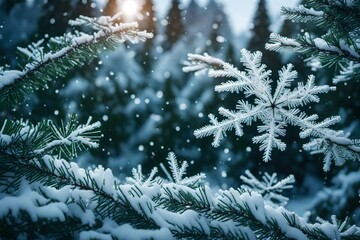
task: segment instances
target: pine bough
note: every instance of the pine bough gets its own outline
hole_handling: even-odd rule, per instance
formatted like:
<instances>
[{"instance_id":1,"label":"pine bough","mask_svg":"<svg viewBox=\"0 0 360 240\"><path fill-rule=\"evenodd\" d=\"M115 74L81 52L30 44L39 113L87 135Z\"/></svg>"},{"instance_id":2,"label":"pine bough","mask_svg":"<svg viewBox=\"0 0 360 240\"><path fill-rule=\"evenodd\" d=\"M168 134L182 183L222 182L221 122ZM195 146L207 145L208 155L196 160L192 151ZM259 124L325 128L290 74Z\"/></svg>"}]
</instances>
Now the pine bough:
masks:
<instances>
[{"instance_id":1,"label":"pine bough","mask_svg":"<svg viewBox=\"0 0 360 240\"><path fill-rule=\"evenodd\" d=\"M232 65L221 60L207 55L189 54L187 65L182 69L186 72L208 72L209 77L225 77L234 79L216 86L215 91L219 92L244 93L245 97L252 101L239 100L235 111L220 107L218 112L226 119L219 121L213 114L209 114L211 124L194 131L195 136L199 138L214 135L213 146L217 148L227 132L234 129L236 135L240 137L243 135L243 125L249 125L257 121L262 122L257 128L260 135L253 137L253 142L260 145L260 149L263 153L264 162L271 160L271 153L274 148L284 151L287 145L280 139L286 135L285 128L289 125L298 126L302 132L298 135L302 138L310 138L309 142L303 145L303 149L316 153L324 153L324 171L329 171L332 161L338 166L343 165L346 160L360 160L360 140L350 140L343 131L335 131L329 127L341 121L339 116L330 117L317 123L318 115L308 115L302 110L304 106L314 102L319 102L319 94L335 90L335 88L327 85L319 86L314 85L314 75L309 76L306 83L299 82L296 88L291 89L291 85L297 76L297 72L293 70L293 66L289 64L280 70L275 90L271 86L272 80L270 79L271 71L266 70L266 65L261 63L262 53L258 52L252 53L244 49L241 52L241 61L246 71L241 71Z\"/></svg>"},{"instance_id":2,"label":"pine bough","mask_svg":"<svg viewBox=\"0 0 360 240\"><path fill-rule=\"evenodd\" d=\"M91 123L91 118L84 124L79 124L73 116L59 126L48 120L34 125L26 121L3 121L0 130L0 237L12 239L67 239L71 238L90 239L243 239L355 239L360 237L360 229L346 221L340 222L333 218L331 223L321 220L313 225L304 219L276 204L268 205L269 196L281 200L286 200L281 195L282 190L289 188L294 179L290 177L278 182L276 176L265 175L263 184L249 173L243 178L249 189L256 190L235 189L212 191L209 186L203 184L204 174L186 177L187 163L179 164L172 152L168 157L169 171L162 165L168 179L156 177L157 167L147 176L142 173L141 166L133 170L133 176L123 183L112 175L112 171L100 166L94 169L84 169L71 160L84 150L98 146L100 122ZM88 24L96 31L91 35L80 33L50 40L57 46L46 53L39 44L32 45L27 49L19 49L31 59L22 70L2 70L0 81L0 105L21 101L26 93L45 84L53 78L63 76L71 67L84 62L87 56L95 54L96 50L108 47L114 48L117 44L127 38L141 40L150 37L148 33L138 31L135 24L118 25L114 23L115 18L103 17L96 19L82 17L72 23L76 25ZM317 100L317 93L329 91L330 87L314 87L311 78L306 86L299 86L297 90L292 92L285 90L294 74L289 66L283 69L281 83L277 90L277 99L287 96L292 96L291 107ZM312 121L315 117L306 117L291 109L285 109L286 103L276 102L281 117L295 116L292 122L302 122L320 129L318 136L329 125L337 120L331 119L326 121L319 126ZM276 139L277 135L282 135L282 127L279 116L269 120L273 127L272 134L267 127L260 128L271 135L271 141L283 145ZM244 111L253 112L262 111L271 117L270 106L264 107L265 102L260 107L243 104ZM230 66L217 59L205 58L219 67ZM262 97L269 90L266 82L257 84L263 88L258 97ZM254 67L255 73L266 77L269 73ZM252 85L247 83L237 89L247 89L249 96ZM298 91L306 91L306 98L299 98ZM247 56L252 60L258 60L257 54ZM228 74L239 74L245 78L246 74L235 71ZM203 61L201 69L207 66L209 62ZM263 119L261 115L252 114L254 118ZM237 114L223 111L231 117ZM307 135L312 135L315 130L311 130ZM262 141L269 136L258 138Z\"/></svg>"},{"instance_id":3,"label":"pine bough","mask_svg":"<svg viewBox=\"0 0 360 240\"><path fill-rule=\"evenodd\" d=\"M51 38L45 46L44 39L30 45L26 48L17 48L27 63L19 70L10 70L3 67L0 70L0 103L5 104L12 104L23 99L24 95L37 89L42 89L46 88L46 84L56 78L63 77L73 68L81 65L97 56L101 51L113 49L121 43L128 40L134 43L145 40L152 37L152 34L137 29L138 23L117 23L118 15L111 17L104 16L97 18L92 18L81 16L78 19L70 21L69 25L76 26L89 26L94 31L91 35L82 32L68 33L63 36Z\"/></svg>"},{"instance_id":4,"label":"pine bough","mask_svg":"<svg viewBox=\"0 0 360 240\"><path fill-rule=\"evenodd\" d=\"M26 161L22 161L15 156L0 154L1 165L5 168L1 175L8 174L6 181L2 180L3 195L0 201L1 236L6 237L35 237L60 238L65 236L83 239L99 238L104 239L122 239L126 236L133 236L133 239L196 239L276 239L280 238L303 239L349 239L360 236L360 229L347 222L330 222L323 221L313 224L281 207L268 205L265 200L259 193L239 189L219 190L216 194L207 186L201 183L205 176L201 174L183 178L184 168L179 168L174 154L169 153L168 161L174 182L155 176L156 169L146 178L139 168L133 171L133 177L128 179L128 183L122 183L112 175L111 170L100 167L93 170L82 169L75 163L48 155Z\"/></svg>"},{"instance_id":5,"label":"pine bough","mask_svg":"<svg viewBox=\"0 0 360 240\"><path fill-rule=\"evenodd\" d=\"M282 14L290 20L298 22L305 22L309 21L313 22L319 27L327 33L320 37L312 36L307 32L295 39L288 38L274 33L270 35L270 43L266 44L267 50L299 52L309 57L310 63L316 63L320 62L323 66L330 66L337 64L340 69L339 74L333 78L333 82L336 83L352 80L358 80L360 77L360 40L359 36L360 30L360 2L353 0L344 1L342 0L324 0L320 1L314 0L306 0L307 6L301 5L295 8L282 7Z\"/></svg>"}]
</instances>

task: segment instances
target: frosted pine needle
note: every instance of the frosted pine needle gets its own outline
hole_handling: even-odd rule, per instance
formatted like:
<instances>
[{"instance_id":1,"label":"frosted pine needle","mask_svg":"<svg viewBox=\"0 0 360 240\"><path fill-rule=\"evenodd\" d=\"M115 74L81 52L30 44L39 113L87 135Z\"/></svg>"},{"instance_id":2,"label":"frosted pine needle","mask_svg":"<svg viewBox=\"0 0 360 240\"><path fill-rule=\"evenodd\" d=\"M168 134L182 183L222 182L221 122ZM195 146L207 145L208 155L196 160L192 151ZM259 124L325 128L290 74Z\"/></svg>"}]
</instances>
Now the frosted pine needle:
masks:
<instances>
[{"instance_id":1,"label":"frosted pine needle","mask_svg":"<svg viewBox=\"0 0 360 240\"><path fill-rule=\"evenodd\" d=\"M339 116L330 117L317 123L318 116L315 114L309 115L305 112L303 107L312 103L317 103L321 100L318 95L336 90L336 88L328 85L317 86L313 75L309 76L306 82L299 82L295 88L290 85L297 79L297 72L293 70L293 64L288 64L279 71L279 77L274 90L272 86L271 71L266 70L266 65L262 64L262 52L251 53L243 48L241 61L246 71L241 71L230 64L208 55L189 54L187 66L182 69L187 72L191 71L200 72L208 71L210 77L224 77L232 79L216 86L215 91L242 94L236 106L236 111L220 107L218 112L224 119L220 120L214 115L209 113L210 124L194 131L194 135L199 138L213 136L212 146L219 147L222 139L226 136L226 132L234 130L236 135L240 137L244 134L243 125L250 125L254 122L259 122L257 129L259 135L252 137L253 143L259 144L259 148L263 153L263 162L271 161L271 154L275 148L283 152L286 148L286 143L282 141L286 134L286 128L290 125L296 126L300 128L299 138L310 138L310 142L303 146L305 150L315 153L324 153L324 170L328 171L332 162L338 165L342 165L345 159L360 160L360 150L358 141L348 139L342 131L336 131L330 128L341 120ZM247 101L243 101L244 95Z\"/></svg>"},{"instance_id":2,"label":"frosted pine needle","mask_svg":"<svg viewBox=\"0 0 360 240\"><path fill-rule=\"evenodd\" d=\"M282 195L283 191L288 189L293 188L293 183L295 183L295 179L293 175L289 175L289 176L279 181L275 172L271 175L265 172L262 177L262 181L257 179L249 170L245 170L245 175L239 176L244 183L243 188L260 193L263 197L267 204L275 207L278 206L283 206L287 204L289 198Z\"/></svg>"}]
</instances>

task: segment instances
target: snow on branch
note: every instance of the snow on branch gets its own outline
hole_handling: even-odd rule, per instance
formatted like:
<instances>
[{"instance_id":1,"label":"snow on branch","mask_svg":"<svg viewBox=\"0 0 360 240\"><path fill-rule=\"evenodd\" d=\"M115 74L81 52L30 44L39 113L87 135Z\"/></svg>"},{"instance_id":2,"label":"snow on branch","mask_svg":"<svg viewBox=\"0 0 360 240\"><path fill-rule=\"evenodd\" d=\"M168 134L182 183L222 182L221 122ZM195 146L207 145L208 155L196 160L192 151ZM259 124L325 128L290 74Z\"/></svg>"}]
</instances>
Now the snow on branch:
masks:
<instances>
[{"instance_id":1,"label":"snow on branch","mask_svg":"<svg viewBox=\"0 0 360 240\"><path fill-rule=\"evenodd\" d=\"M307 8L303 5L300 5L300 6L296 8L286 7L281 7L281 12L283 15L287 15L288 19L299 22L302 22L313 21L321 19L322 16L323 18L324 12L322 11L317 11L312 8Z\"/></svg>"},{"instance_id":2,"label":"snow on branch","mask_svg":"<svg viewBox=\"0 0 360 240\"><path fill-rule=\"evenodd\" d=\"M324 63L324 66L330 66L341 60L345 60L352 61L359 63L360 61L360 54L358 51L358 46L352 46L347 43L343 40L333 41L327 39L317 38L312 37L310 34L306 33L302 36L295 39L287 38L275 33L271 33L269 42L265 46L266 50L279 51L277 52L286 51L297 52L309 55L313 57L315 56L319 57L320 61Z\"/></svg>"},{"instance_id":3,"label":"snow on branch","mask_svg":"<svg viewBox=\"0 0 360 240\"><path fill-rule=\"evenodd\" d=\"M301 49L301 45L297 40L281 36L281 35L275 33L271 33L269 42L271 43L265 43L265 48L268 50L281 52L282 51L288 51L299 52Z\"/></svg>"},{"instance_id":4,"label":"snow on branch","mask_svg":"<svg viewBox=\"0 0 360 240\"><path fill-rule=\"evenodd\" d=\"M0 219L5 219L9 214L14 218L21 218L21 215L27 215L31 220L35 222L42 218L52 218L56 219L60 221L64 221L66 213L68 210L66 204L62 202L52 202L37 192L32 190L28 183L26 181L22 181L17 196L6 196L0 199L1 210L0 211Z\"/></svg>"},{"instance_id":5,"label":"snow on branch","mask_svg":"<svg viewBox=\"0 0 360 240\"><path fill-rule=\"evenodd\" d=\"M228 131L234 130L236 135L240 137L243 135L243 127L254 122L261 122L257 128L259 135L253 137L253 142L260 145L260 149L263 153L263 161L271 161L271 154L274 148L282 151L286 149L286 144L281 140L286 134L286 129L288 125L298 126L301 130L299 136L303 138L310 138L310 142L304 145L305 150L324 154L324 170L328 171L332 161L337 165L341 165L347 160L360 160L359 140L350 140L340 131L334 131L330 127L340 121L340 116L334 116L317 123L318 115L307 115L303 107L311 103L320 102L319 95L336 89L328 85L316 86L314 76L309 76L305 83L299 82L295 88L291 88L291 84L295 81L297 74L290 63L279 71L279 78L273 91L270 77L271 73L261 61L262 54L258 52L252 53L243 48L241 62L245 67L246 71L241 71L231 65L211 56L189 54L187 66L183 67L183 71L208 71L209 77L228 77L232 79L215 87L216 91L243 93L249 101L239 100L235 111L220 107L219 113L224 119L220 121L213 115L209 113L210 124L199 129L194 132L195 136L199 138L213 135L213 146L217 148Z\"/></svg>"},{"instance_id":6,"label":"snow on branch","mask_svg":"<svg viewBox=\"0 0 360 240\"><path fill-rule=\"evenodd\" d=\"M322 66L326 66L330 67L334 65L340 66L339 75L334 78L332 82L336 83L346 81L353 79L358 79L360 75L359 71L360 57L360 43L359 39L360 25L360 18L359 13L360 9L360 5L358 1L325 1L307 0L307 7L301 6L294 8L282 7L282 14L290 20L301 22L312 21L321 30L318 32L326 32L321 36L312 36L306 32L301 34L295 39L284 37L274 33L270 34L270 42L266 44L266 49L280 52L283 51L297 52L305 55L308 62L317 62Z\"/></svg>"},{"instance_id":7,"label":"snow on branch","mask_svg":"<svg viewBox=\"0 0 360 240\"><path fill-rule=\"evenodd\" d=\"M140 239L144 239L151 235L158 239L186 238L193 237L205 239L258 239L265 236L269 238L314 239L339 239L343 236L352 237L359 237L360 232L358 228L349 224L338 226L323 220L314 224L310 223L293 213L288 211L281 207L273 207L266 203L265 199L258 193L232 189L213 192L208 185L188 186L165 180L155 181L151 184L123 184L112 174L111 170L100 167L92 170L80 168L76 163L70 163L64 160L48 155L28 161L7 158L0 154L0 161L12 171L12 188L19 192L19 196L1 198L0 220L8 219L8 213L11 212L13 222L0 226L0 236L5 230L1 228L17 221L24 223L31 223L32 228L28 229L26 224L18 224L16 230L18 234L38 234L44 236L44 232L40 232L43 220L51 221L51 226L55 226L70 224L76 228L62 228L61 234L65 235L73 231L77 234L91 238L120 238L127 234L132 234ZM168 163L174 168L175 157L170 153ZM284 179L276 184L285 189L287 185ZM32 217L24 219L16 213L20 213ZM150 173L152 179L155 173Z\"/></svg>"},{"instance_id":8,"label":"snow on branch","mask_svg":"<svg viewBox=\"0 0 360 240\"><path fill-rule=\"evenodd\" d=\"M43 121L35 125L29 123L24 121L4 121L0 131L0 151L8 155L29 159L35 156L42 156L46 154L52 154L60 156L65 156L69 159L77 156L78 152L90 148L97 148L100 135L98 128L100 127L100 122L91 123L91 116L85 124L78 124L75 115L71 115L66 125L62 122L62 126L58 126L51 121Z\"/></svg>"},{"instance_id":9,"label":"snow on branch","mask_svg":"<svg viewBox=\"0 0 360 240\"><path fill-rule=\"evenodd\" d=\"M79 32L65 34L64 36L51 38L48 43L44 47L44 40L41 40L36 43L31 44L26 48L19 48L19 52L22 53L28 62L21 70L12 70L1 68L0 75L0 101L2 104L11 103L22 100L25 94L44 87L46 83L51 81L56 78L65 76L69 69L82 64L92 58L100 51L107 49L113 49L118 45L126 40L136 43L152 37L153 35L144 31L138 31L138 23L117 23L116 21L118 16L110 17L103 16L98 18L92 18L81 16L77 19L70 21L70 24L74 26L87 25L93 27L94 33L90 34Z\"/></svg>"},{"instance_id":10,"label":"snow on branch","mask_svg":"<svg viewBox=\"0 0 360 240\"><path fill-rule=\"evenodd\" d=\"M69 20L69 25L74 26L82 26L82 25L91 27L94 31L99 31L94 33L94 37L99 39L105 35L111 33L113 33L120 36L119 41L122 42L128 39L132 43L137 43L153 37L153 34L145 31L138 31L138 22L122 23L118 23L121 13L119 13L113 16L101 16L97 18L93 18L81 15L80 17L74 20Z\"/></svg>"},{"instance_id":11,"label":"snow on branch","mask_svg":"<svg viewBox=\"0 0 360 240\"><path fill-rule=\"evenodd\" d=\"M205 175L202 173L189 177L183 177L186 175L186 171L189 165L188 165L187 161L183 161L180 168L178 162L174 153L170 152L167 157L168 163L171 173L171 175L163 164L160 165L162 169L166 175L169 181L173 182L180 185L192 186L196 186L199 182L205 178Z\"/></svg>"},{"instance_id":12,"label":"snow on branch","mask_svg":"<svg viewBox=\"0 0 360 240\"><path fill-rule=\"evenodd\" d=\"M145 178L145 174L142 171L142 165L138 165L138 167L132 169L132 177L127 177L126 179L129 183L141 185L152 186L155 182L162 181L154 176L158 173L158 171L157 167L154 167L147 178Z\"/></svg>"},{"instance_id":13,"label":"snow on branch","mask_svg":"<svg viewBox=\"0 0 360 240\"><path fill-rule=\"evenodd\" d=\"M71 115L70 119L66 125L62 124L60 128L51 122L51 129L54 136L54 140L47 142L45 146L42 148L34 150L34 154L38 155L58 147L58 154L61 158L62 154L68 157L77 157L77 149L81 150L85 150L87 148L98 148L98 141L100 137L100 131L97 129L101 126L100 122L91 123L92 118L90 116L85 124L77 125L75 115Z\"/></svg>"}]
</instances>

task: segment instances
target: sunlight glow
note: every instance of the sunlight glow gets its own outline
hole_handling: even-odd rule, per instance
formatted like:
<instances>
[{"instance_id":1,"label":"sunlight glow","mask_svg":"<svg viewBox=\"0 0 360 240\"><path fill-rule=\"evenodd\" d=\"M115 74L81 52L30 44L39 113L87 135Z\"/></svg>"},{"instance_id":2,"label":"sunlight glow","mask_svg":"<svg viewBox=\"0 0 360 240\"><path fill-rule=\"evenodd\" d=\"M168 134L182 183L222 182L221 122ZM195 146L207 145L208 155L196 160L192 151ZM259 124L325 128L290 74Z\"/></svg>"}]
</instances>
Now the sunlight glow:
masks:
<instances>
[{"instance_id":1,"label":"sunlight glow","mask_svg":"<svg viewBox=\"0 0 360 240\"><path fill-rule=\"evenodd\" d=\"M123 2L120 7L124 15L128 17L134 17L139 11L139 3L135 0L127 0Z\"/></svg>"}]
</instances>

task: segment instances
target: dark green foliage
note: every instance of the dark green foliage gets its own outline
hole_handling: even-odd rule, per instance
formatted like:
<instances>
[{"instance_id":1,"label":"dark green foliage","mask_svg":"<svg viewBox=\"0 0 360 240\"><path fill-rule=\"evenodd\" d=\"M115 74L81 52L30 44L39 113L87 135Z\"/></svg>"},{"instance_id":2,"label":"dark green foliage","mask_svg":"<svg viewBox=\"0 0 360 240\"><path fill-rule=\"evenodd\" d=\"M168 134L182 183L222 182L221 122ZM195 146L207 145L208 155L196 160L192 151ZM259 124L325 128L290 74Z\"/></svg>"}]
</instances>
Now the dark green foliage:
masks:
<instances>
[{"instance_id":1,"label":"dark green foliage","mask_svg":"<svg viewBox=\"0 0 360 240\"><path fill-rule=\"evenodd\" d=\"M306 33L299 35L294 42L290 44L289 41L283 41L285 38L273 35L270 40L271 44L268 45L268 49L278 51L289 50L295 52L299 52L303 54L311 60L317 59L321 62L322 66L328 67L337 66L339 75L334 77L334 83L351 80L359 80L359 63L360 63L358 42L360 31L360 5L358 1L326 0L317 1L313 0L306 0L305 7L293 8L282 8L282 12L288 19L299 22L311 22L317 26L321 35L315 33L316 36Z\"/></svg>"},{"instance_id":2,"label":"dark green foliage","mask_svg":"<svg viewBox=\"0 0 360 240\"><path fill-rule=\"evenodd\" d=\"M153 63L154 61L154 52L153 54L154 45L153 47L155 37L156 37L158 31L156 26L157 20L154 9L153 1L151 0L146 0L143 5L141 10L141 14L142 18L139 22L139 29L145 29L150 32L154 34L154 38L150 39L144 43L137 57L140 64L147 73L151 72Z\"/></svg>"},{"instance_id":3,"label":"dark green foliage","mask_svg":"<svg viewBox=\"0 0 360 240\"><path fill-rule=\"evenodd\" d=\"M90 124L90 118L87 124L79 126L74 115L73 114L65 125L63 122L58 126L49 120L41 122L35 125L20 121L6 121L3 123L1 133L11 139L8 143L4 139L0 139L1 152L26 160L46 154L52 154L61 157L72 158L77 156L77 152L85 150L90 147L94 148L98 146L97 143L100 137L97 129L100 125L100 123Z\"/></svg>"},{"instance_id":4,"label":"dark green foliage","mask_svg":"<svg viewBox=\"0 0 360 240\"><path fill-rule=\"evenodd\" d=\"M253 20L252 34L252 38L249 41L247 48L251 51L259 50L260 51L264 50L265 44L269 38L270 32L269 28L270 24L270 20L267 11L266 4L266 0L258 0L258 4Z\"/></svg>"},{"instance_id":5,"label":"dark green foliage","mask_svg":"<svg viewBox=\"0 0 360 240\"><path fill-rule=\"evenodd\" d=\"M308 0L304 2L306 7L310 7L318 11L322 11L323 15L318 16L310 15L308 13L291 9L291 8L282 7L282 13L287 16L287 18L291 20L304 22L307 21L313 21L317 25L325 29L330 33L337 39L341 38L346 40L348 44L354 44L354 35L358 35L360 30L360 5L358 1L330 0ZM351 1L351 6L346 3Z\"/></svg>"},{"instance_id":6,"label":"dark green foliage","mask_svg":"<svg viewBox=\"0 0 360 240\"><path fill-rule=\"evenodd\" d=\"M269 69L273 70L273 74L276 78L277 74L277 70L281 68L282 64L278 53L273 52L265 50L265 44L269 41L270 31L270 25L271 23L266 4L266 0L258 0L258 4L253 19L251 33L252 34L248 42L247 49L251 51L259 51L264 52L263 61L268 67Z\"/></svg>"},{"instance_id":7,"label":"dark green foliage","mask_svg":"<svg viewBox=\"0 0 360 240\"><path fill-rule=\"evenodd\" d=\"M180 5L179 0L172 0L171 7L168 13L167 18L168 23L165 32L167 44L165 45L167 49L171 48L172 45L179 40L182 35L184 34L185 30L184 30L182 13L180 9Z\"/></svg>"},{"instance_id":8,"label":"dark green foliage","mask_svg":"<svg viewBox=\"0 0 360 240\"><path fill-rule=\"evenodd\" d=\"M164 189L164 194L166 197L161 199L158 203L161 207L163 207L168 210L171 211L182 213L190 209L200 213L204 213L208 212L212 210L213 206L209 201L209 197L206 189L202 186L193 193L187 192L181 189L177 189L172 185L173 190L166 186ZM177 191L174 191L175 188Z\"/></svg>"}]
</instances>

